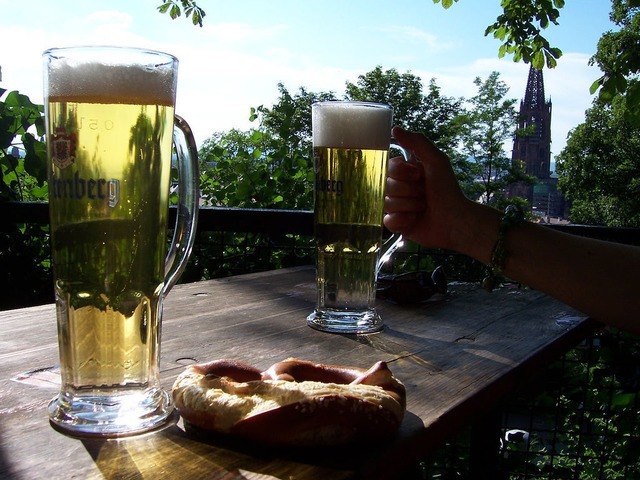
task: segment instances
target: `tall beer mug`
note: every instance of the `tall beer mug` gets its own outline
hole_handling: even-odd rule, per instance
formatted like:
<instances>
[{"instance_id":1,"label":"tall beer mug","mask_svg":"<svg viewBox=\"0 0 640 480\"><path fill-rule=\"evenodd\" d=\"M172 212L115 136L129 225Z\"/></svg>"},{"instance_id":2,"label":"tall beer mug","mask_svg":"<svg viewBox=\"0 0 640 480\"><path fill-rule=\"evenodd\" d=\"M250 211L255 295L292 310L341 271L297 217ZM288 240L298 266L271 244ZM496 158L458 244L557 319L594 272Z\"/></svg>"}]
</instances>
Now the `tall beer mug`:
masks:
<instances>
[{"instance_id":1,"label":"tall beer mug","mask_svg":"<svg viewBox=\"0 0 640 480\"><path fill-rule=\"evenodd\" d=\"M315 184L314 222L317 260L317 302L315 311L307 318L308 325L319 330L335 333L373 333L383 329L383 321L375 309L376 281L380 265L399 245L401 236L393 236L383 247L382 240L382 227L384 196L392 119L392 107L376 103L331 101L315 103L312 107L312 126Z\"/></svg>"},{"instance_id":2,"label":"tall beer mug","mask_svg":"<svg viewBox=\"0 0 640 480\"><path fill-rule=\"evenodd\" d=\"M162 300L181 274L191 251L197 218L197 153L191 132L185 122L174 115L178 62L175 57L159 52L113 47L76 47L44 51L45 101L51 234L62 389L47 408L53 426L76 435L119 436L146 431L164 424L174 409L169 395L161 386L159 368ZM172 160L172 140L176 146L179 177L179 203L174 238L167 252L167 229Z\"/></svg>"}]
</instances>

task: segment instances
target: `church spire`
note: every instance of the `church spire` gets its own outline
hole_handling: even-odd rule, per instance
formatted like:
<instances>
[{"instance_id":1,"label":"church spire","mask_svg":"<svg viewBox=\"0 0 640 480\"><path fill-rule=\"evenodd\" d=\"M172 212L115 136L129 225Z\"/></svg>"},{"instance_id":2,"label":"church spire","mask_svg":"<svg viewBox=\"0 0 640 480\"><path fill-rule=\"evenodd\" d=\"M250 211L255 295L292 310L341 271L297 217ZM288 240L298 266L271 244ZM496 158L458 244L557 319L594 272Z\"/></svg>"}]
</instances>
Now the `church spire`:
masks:
<instances>
[{"instance_id":1,"label":"church spire","mask_svg":"<svg viewBox=\"0 0 640 480\"><path fill-rule=\"evenodd\" d=\"M532 65L530 67L524 101L524 107L529 110L539 109L544 107L545 101L544 83L542 70L535 69Z\"/></svg>"},{"instance_id":2,"label":"church spire","mask_svg":"<svg viewBox=\"0 0 640 480\"><path fill-rule=\"evenodd\" d=\"M550 178L550 155L551 137L550 133L551 115L551 102L545 99L543 76L542 70L538 70L530 66L526 90L524 98L520 103L520 115L519 128L522 133L516 134L514 141L513 160L525 162L525 172L539 179Z\"/></svg>"}]
</instances>

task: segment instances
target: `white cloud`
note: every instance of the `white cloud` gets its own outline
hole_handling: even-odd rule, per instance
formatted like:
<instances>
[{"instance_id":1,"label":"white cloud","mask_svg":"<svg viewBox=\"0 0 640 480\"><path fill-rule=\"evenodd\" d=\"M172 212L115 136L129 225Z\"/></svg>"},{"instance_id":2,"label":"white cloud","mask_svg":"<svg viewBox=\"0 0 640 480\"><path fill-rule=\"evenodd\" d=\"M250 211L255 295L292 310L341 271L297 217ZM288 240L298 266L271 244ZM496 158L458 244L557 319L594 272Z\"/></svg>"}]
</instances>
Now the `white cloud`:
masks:
<instances>
[{"instance_id":1,"label":"white cloud","mask_svg":"<svg viewBox=\"0 0 640 480\"><path fill-rule=\"evenodd\" d=\"M120 32L128 30L134 22L132 16L126 13L112 10L100 10L90 14L85 18L86 24L91 27L93 25L96 29L114 32L120 31Z\"/></svg>"},{"instance_id":2,"label":"white cloud","mask_svg":"<svg viewBox=\"0 0 640 480\"><path fill-rule=\"evenodd\" d=\"M445 51L453 47L452 42L443 42L441 38L420 28L406 25L394 25L377 29L381 32L390 36L392 40L404 45L408 43L416 43L427 50L440 52Z\"/></svg>"},{"instance_id":3,"label":"white cloud","mask_svg":"<svg viewBox=\"0 0 640 480\"><path fill-rule=\"evenodd\" d=\"M257 26L239 22L229 22L230 23L205 24L202 29L203 35L216 40L223 44L241 45L251 42L258 42L265 43L277 37L288 30L289 27L283 24L264 26Z\"/></svg>"}]
</instances>

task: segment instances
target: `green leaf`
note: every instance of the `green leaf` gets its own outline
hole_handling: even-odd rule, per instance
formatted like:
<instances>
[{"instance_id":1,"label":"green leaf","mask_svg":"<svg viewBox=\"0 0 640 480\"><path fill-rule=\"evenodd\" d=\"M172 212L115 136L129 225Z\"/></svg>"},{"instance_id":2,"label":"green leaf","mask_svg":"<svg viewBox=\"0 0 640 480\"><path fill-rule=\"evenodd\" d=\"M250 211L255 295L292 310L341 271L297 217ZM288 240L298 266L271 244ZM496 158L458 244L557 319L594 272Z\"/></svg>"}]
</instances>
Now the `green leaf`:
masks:
<instances>
[{"instance_id":1,"label":"green leaf","mask_svg":"<svg viewBox=\"0 0 640 480\"><path fill-rule=\"evenodd\" d=\"M632 406L634 403L636 397L636 393L618 393L612 396L612 405L614 406L623 407Z\"/></svg>"},{"instance_id":2,"label":"green leaf","mask_svg":"<svg viewBox=\"0 0 640 480\"><path fill-rule=\"evenodd\" d=\"M48 185L46 184L41 185L43 186L38 186L34 187L30 190L30 194L36 199L44 201L46 201L48 197Z\"/></svg>"},{"instance_id":3,"label":"green leaf","mask_svg":"<svg viewBox=\"0 0 640 480\"><path fill-rule=\"evenodd\" d=\"M434 4L441 3L444 8L447 9L451 7L453 5L454 1L454 0L438 0L433 0ZM455 0L456 1L456 2L459 0Z\"/></svg>"},{"instance_id":4,"label":"green leaf","mask_svg":"<svg viewBox=\"0 0 640 480\"><path fill-rule=\"evenodd\" d=\"M258 111L256 108L252 107L251 106L249 120L252 122L256 120L258 117Z\"/></svg>"},{"instance_id":5,"label":"green leaf","mask_svg":"<svg viewBox=\"0 0 640 480\"><path fill-rule=\"evenodd\" d=\"M23 137L26 154L24 161L25 171L36 179L41 186L47 179L46 158L46 147L44 143L36 140L31 134L27 133Z\"/></svg>"},{"instance_id":6,"label":"green leaf","mask_svg":"<svg viewBox=\"0 0 640 480\"><path fill-rule=\"evenodd\" d=\"M263 137L263 133L261 131L257 130L254 130L251 135L250 140L253 144L257 144L262 141Z\"/></svg>"},{"instance_id":7,"label":"green leaf","mask_svg":"<svg viewBox=\"0 0 640 480\"><path fill-rule=\"evenodd\" d=\"M593 82L589 89L589 91L591 95L595 94L597 90L601 87L602 83L604 77L602 77L597 80Z\"/></svg>"},{"instance_id":8,"label":"green leaf","mask_svg":"<svg viewBox=\"0 0 640 480\"><path fill-rule=\"evenodd\" d=\"M504 40L507 35L508 31L506 27L504 26L500 26L499 28L495 30L494 34L494 38L496 38L500 40Z\"/></svg>"},{"instance_id":9,"label":"green leaf","mask_svg":"<svg viewBox=\"0 0 640 480\"><path fill-rule=\"evenodd\" d=\"M532 61L532 66L537 70L541 70L545 65L545 59L543 51L537 51L534 55Z\"/></svg>"}]
</instances>

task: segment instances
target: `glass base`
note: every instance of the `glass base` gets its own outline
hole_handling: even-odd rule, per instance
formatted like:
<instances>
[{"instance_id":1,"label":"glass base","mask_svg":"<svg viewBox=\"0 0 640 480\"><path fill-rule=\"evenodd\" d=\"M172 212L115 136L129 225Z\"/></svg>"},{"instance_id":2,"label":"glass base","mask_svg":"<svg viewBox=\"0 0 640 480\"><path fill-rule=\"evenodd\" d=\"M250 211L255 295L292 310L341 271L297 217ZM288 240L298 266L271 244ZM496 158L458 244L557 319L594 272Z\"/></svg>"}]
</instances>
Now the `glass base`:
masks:
<instances>
[{"instance_id":1,"label":"glass base","mask_svg":"<svg viewBox=\"0 0 640 480\"><path fill-rule=\"evenodd\" d=\"M155 429L164 425L172 414L174 408L169 393L159 388L124 393L116 390L107 392L92 390L88 392L77 392L72 395L63 392L51 401L48 407L49 418L54 427L68 434L76 436L90 436L108 438L127 436L137 434Z\"/></svg>"},{"instance_id":2,"label":"glass base","mask_svg":"<svg viewBox=\"0 0 640 480\"><path fill-rule=\"evenodd\" d=\"M330 333L353 334L367 334L379 332L383 329L383 323L382 319L378 314L375 309L355 312L351 311L327 310L316 309L312 314L307 317L307 324L314 329Z\"/></svg>"}]
</instances>

